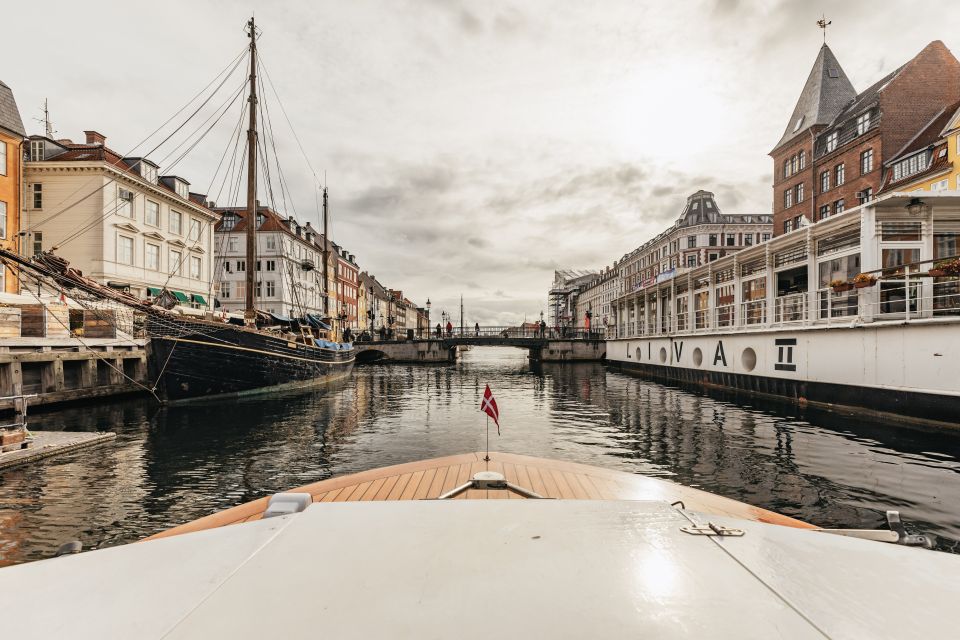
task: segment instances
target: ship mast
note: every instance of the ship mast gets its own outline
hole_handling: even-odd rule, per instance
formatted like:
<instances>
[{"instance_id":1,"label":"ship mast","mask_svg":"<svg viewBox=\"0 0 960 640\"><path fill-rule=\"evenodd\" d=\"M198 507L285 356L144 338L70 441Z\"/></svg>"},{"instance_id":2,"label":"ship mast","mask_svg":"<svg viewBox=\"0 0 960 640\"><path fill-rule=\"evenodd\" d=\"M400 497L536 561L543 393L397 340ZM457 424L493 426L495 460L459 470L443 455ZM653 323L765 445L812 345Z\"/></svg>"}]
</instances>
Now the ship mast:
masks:
<instances>
[{"instance_id":1,"label":"ship mast","mask_svg":"<svg viewBox=\"0 0 960 640\"><path fill-rule=\"evenodd\" d=\"M322 231L324 240L322 249L323 263L323 310L325 320L331 320L329 312L328 270L328 245L329 241L328 232L328 195L326 186L324 186L322 197Z\"/></svg>"},{"instance_id":2,"label":"ship mast","mask_svg":"<svg viewBox=\"0 0 960 640\"><path fill-rule=\"evenodd\" d=\"M249 110L249 125L247 133L247 147L248 151L247 168L247 199L246 252L246 287L244 320L246 325L255 325L256 317L255 299L256 267L256 226L257 220L256 169L258 138L256 112L257 101L256 86L256 31L254 18L252 16L248 23L248 34L250 39Z\"/></svg>"}]
</instances>

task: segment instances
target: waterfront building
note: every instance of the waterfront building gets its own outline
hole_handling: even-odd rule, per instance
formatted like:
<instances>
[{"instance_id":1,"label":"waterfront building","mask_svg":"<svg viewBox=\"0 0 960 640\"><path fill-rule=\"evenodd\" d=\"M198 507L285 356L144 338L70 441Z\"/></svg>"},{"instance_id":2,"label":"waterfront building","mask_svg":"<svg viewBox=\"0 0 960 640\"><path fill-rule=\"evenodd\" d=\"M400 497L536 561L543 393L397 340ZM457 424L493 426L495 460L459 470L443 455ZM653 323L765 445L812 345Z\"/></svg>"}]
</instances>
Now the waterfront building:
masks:
<instances>
[{"instance_id":1,"label":"waterfront building","mask_svg":"<svg viewBox=\"0 0 960 640\"><path fill-rule=\"evenodd\" d=\"M22 188L22 149L26 135L19 110L10 87L0 81L0 247L20 253L24 250L19 245ZM11 293L19 293L19 280L14 273L8 273L4 265L0 264L0 291Z\"/></svg>"},{"instance_id":2,"label":"waterfront building","mask_svg":"<svg viewBox=\"0 0 960 640\"><path fill-rule=\"evenodd\" d=\"M577 299L581 290L598 276L598 272L590 270L581 270L568 269L555 271L553 283L548 293L547 314L547 322L550 327L573 326L577 325Z\"/></svg>"},{"instance_id":3,"label":"waterfront building","mask_svg":"<svg viewBox=\"0 0 960 640\"><path fill-rule=\"evenodd\" d=\"M363 273L358 273L357 294L357 321L355 325L357 335L362 331L370 329L368 300L369 296L367 286L362 277Z\"/></svg>"},{"instance_id":4,"label":"waterfront building","mask_svg":"<svg viewBox=\"0 0 960 640\"><path fill-rule=\"evenodd\" d=\"M360 275L360 282L367 294L367 328L373 333L377 333L381 328L387 329L392 307L392 297L386 287L379 282L374 275L363 272Z\"/></svg>"},{"instance_id":5,"label":"waterfront building","mask_svg":"<svg viewBox=\"0 0 960 640\"><path fill-rule=\"evenodd\" d=\"M86 143L74 143L68 139L54 140L45 136L30 136L24 169L26 232L24 250L33 253L52 248L85 275L110 286L125 289L137 297L149 298L166 289L184 306L207 309L211 305L214 255L212 226L220 217L207 206L206 195L190 192L190 182L179 176L158 176L159 166L145 157L123 157L106 146L106 137L95 131L85 131Z\"/></svg>"},{"instance_id":6,"label":"waterfront building","mask_svg":"<svg viewBox=\"0 0 960 640\"><path fill-rule=\"evenodd\" d=\"M771 216L767 214L722 214L712 192L699 190L687 198L685 207L673 225L619 260L618 269L622 282L621 293L625 295L682 276L690 271L770 239L772 233Z\"/></svg>"},{"instance_id":7,"label":"waterfront building","mask_svg":"<svg viewBox=\"0 0 960 640\"><path fill-rule=\"evenodd\" d=\"M257 265L246 265L246 235L248 211L244 206L232 207L217 207L213 210L222 216L215 228L217 298L223 311L241 312L245 309L246 286L246 269L256 268L255 300L259 309L285 317L299 317L306 313L323 315L322 273L317 269L322 267L322 237L309 222L301 226L291 215L286 217L266 206L259 206L257 214Z\"/></svg>"},{"instance_id":8,"label":"waterfront building","mask_svg":"<svg viewBox=\"0 0 960 640\"><path fill-rule=\"evenodd\" d=\"M927 191L960 190L960 111L960 101L943 109L928 123L898 152L884 166L884 180L879 193L895 191Z\"/></svg>"},{"instance_id":9,"label":"waterfront building","mask_svg":"<svg viewBox=\"0 0 960 640\"><path fill-rule=\"evenodd\" d=\"M877 195L884 180L884 167L937 113L957 101L960 91L960 64L942 42L935 40L910 60L857 94L830 48L825 43L820 50L781 138L770 153L774 166L773 193L774 235L789 233L808 222L824 219L871 200Z\"/></svg>"},{"instance_id":10,"label":"waterfront building","mask_svg":"<svg viewBox=\"0 0 960 640\"><path fill-rule=\"evenodd\" d=\"M336 293L335 312L341 331L348 327L358 327L358 297L357 290L359 286L359 270L355 260L355 256L333 242L333 248L336 255Z\"/></svg>"},{"instance_id":11,"label":"waterfront building","mask_svg":"<svg viewBox=\"0 0 960 640\"><path fill-rule=\"evenodd\" d=\"M575 316L577 325L584 325L587 314L591 315L591 324L592 328L604 327L613 322L611 302L621 295L623 287L623 279L620 274L619 263L615 262L612 266L605 267L599 275L584 285L576 297L576 307Z\"/></svg>"}]
</instances>

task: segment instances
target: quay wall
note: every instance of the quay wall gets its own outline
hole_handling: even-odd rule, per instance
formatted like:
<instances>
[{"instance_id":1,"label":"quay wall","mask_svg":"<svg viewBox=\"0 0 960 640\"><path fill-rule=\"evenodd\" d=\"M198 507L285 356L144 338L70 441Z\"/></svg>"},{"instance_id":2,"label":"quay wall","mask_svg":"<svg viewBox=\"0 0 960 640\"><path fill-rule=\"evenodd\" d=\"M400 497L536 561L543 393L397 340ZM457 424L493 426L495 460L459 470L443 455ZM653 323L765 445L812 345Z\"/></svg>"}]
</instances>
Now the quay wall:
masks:
<instances>
[{"instance_id":1,"label":"quay wall","mask_svg":"<svg viewBox=\"0 0 960 640\"><path fill-rule=\"evenodd\" d=\"M869 325L804 328L784 328L740 333L704 334L609 340L607 344L607 362L614 367L663 380L726 388L793 402L837 410L850 410L895 420L960 427L960 326L952 321L921 323L873 323Z\"/></svg>"},{"instance_id":2,"label":"quay wall","mask_svg":"<svg viewBox=\"0 0 960 640\"><path fill-rule=\"evenodd\" d=\"M147 384L146 358L143 340L88 339L81 342L74 338L11 338L0 341L0 397L9 398L18 387L27 395L37 394L27 401L29 407L54 404L144 392L144 388L136 383ZM0 411L13 411L13 399L0 400Z\"/></svg>"}]
</instances>

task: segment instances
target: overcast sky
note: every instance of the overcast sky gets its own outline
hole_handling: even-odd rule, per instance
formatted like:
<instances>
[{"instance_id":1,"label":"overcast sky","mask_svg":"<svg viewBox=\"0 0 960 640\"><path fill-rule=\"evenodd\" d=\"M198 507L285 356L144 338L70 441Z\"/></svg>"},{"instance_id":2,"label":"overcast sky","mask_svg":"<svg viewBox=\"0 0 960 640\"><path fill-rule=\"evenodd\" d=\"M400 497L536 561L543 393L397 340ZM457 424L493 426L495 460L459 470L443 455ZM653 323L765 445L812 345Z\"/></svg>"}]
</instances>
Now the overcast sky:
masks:
<instances>
[{"instance_id":1,"label":"overcast sky","mask_svg":"<svg viewBox=\"0 0 960 640\"><path fill-rule=\"evenodd\" d=\"M957 53L959 16L956 0L895 2L853 1L836 2L707 0L570 2L555 0L513 2L433 0L258 2L168 0L154 3L49 1L8 7L7 54L0 78L12 87L29 133L43 133L36 118L46 97L58 136L82 141L84 129L100 130L114 150L125 153L203 88L244 46L244 22L253 10L262 31L259 46L265 66L313 166L328 182L333 220L333 239L357 255L360 266L421 305L430 297L435 319L442 308L452 312L464 294L468 324L506 324L540 315L555 268L602 268L664 228L682 211L685 196L701 188L715 192L722 212L759 213L771 210L771 162L766 154L779 138L823 39L815 23L823 10L832 21L827 41L859 91L937 38ZM314 180L275 102L270 105L279 155L299 219L317 221ZM206 192L237 115L235 111L174 170Z\"/></svg>"}]
</instances>

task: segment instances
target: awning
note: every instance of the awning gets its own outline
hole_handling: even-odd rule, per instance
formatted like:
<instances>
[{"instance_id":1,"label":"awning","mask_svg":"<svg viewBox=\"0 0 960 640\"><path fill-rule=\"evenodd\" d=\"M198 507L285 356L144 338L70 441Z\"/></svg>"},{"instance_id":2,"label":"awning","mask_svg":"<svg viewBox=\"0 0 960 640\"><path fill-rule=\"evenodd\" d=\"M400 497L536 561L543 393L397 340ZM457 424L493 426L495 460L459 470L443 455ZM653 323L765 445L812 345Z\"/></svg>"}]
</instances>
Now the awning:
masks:
<instances>
[{"instance_id":1,"label":"awning","mask_svg":"<svg viewBox=\"0 0 960 640\"><path fill-rule=\"evenodd\" d=\"M172 295L180 302L189 303L189 299L185 293L178 291L171 291Z\"/></svg>"},{"instance_id":2,"label":"awning","mask_svg":"<svg viewBox=\"0 0 960 640\"><path fill-rule=\"evenodd\" d=\"M150 296L158 296L162 293L162 289L153 287L147 287L147 291Z\"/></svg>"},{"instance_id":3,"label":"awning","mask_svg":"<svg viewBox=\"0 0 960 640\"><path fill-rule=\"evenodd\" d=\"M307 323L316 328L322 329L327 331L331 331L331 326L322 321L322 320L318 315L314 314L306 314L305 317Z\"/></svg>"},{"instance_id":4,"label":"awning","mask_svg":"<svg viewBox=\"0 0 960 640\"><path fill-rule=\"evenodd\" d=\"M197 294L191 294L192 298L194 302L204 306L208 304L207 303L203 297L201 295Z\"/></svg>"}]
</instances>

